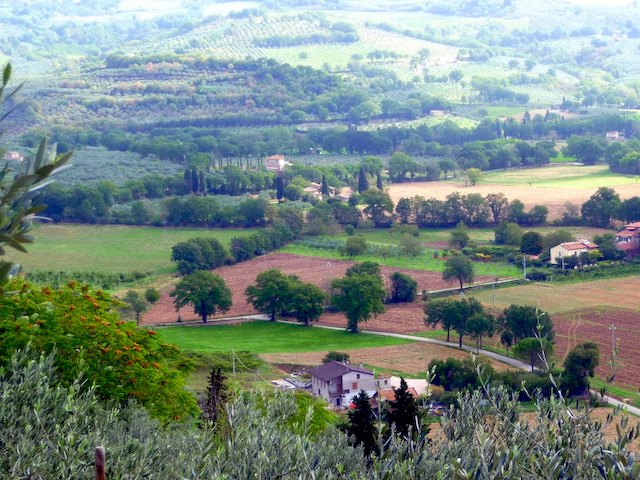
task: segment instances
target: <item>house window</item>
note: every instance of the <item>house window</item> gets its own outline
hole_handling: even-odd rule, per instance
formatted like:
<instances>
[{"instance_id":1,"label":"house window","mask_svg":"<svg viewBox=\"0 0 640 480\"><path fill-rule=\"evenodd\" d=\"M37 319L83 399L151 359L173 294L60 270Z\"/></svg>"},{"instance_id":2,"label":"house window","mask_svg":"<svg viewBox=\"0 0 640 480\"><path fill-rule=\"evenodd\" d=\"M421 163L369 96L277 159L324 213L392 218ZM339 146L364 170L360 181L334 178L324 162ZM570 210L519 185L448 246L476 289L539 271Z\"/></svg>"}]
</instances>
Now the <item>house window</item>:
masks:
<instances>
[{"instance_id":1,"label":"house window","mask_svg":"<svg viewBox=\"0 0 640 480\"><path fill-rule=\"evenodd\" d=\"M357 382L353 382L352 384L352 388L353 390L357 390L358 386Z\"/></svg>"},{"instance_id":2,"label":"house window","mask_svg":"<svg viewBox=\"0 0 640 480\"><path fill-rule=\"evenodd\" d=\"M357 379L360 379L360 374L357 374Z\"/></svg>"}]
</instances>

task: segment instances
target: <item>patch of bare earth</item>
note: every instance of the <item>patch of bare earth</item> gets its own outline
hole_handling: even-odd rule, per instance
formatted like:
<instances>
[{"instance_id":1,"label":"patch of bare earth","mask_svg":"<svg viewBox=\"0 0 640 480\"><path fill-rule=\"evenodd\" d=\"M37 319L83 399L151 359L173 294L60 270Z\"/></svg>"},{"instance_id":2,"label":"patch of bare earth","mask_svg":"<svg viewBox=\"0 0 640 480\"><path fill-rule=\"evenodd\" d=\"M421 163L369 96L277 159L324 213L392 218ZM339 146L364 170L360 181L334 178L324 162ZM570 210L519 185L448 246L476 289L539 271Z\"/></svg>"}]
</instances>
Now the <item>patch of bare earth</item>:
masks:
<instances>
[{"instance_id":1,"label":"patch of bare earth","mask_svg":"<svg viewBox=\"0 0 640 480\"><path fill-rule=\"evenodd\" d=\"M464 194L479 193L484 196L493 193L502 193L510 200L518 199L524 203L528 210L536 205L545 205L549 210L548 220L561 218L564 211L566 201L579 205L585 202L596 192L598 188L561 188L512 185L482 184L465 187L463 183L439 182L413 182L392 184L388 190L392 200L396 203L402 198L409 198L418 195L428 198L435 198L441 200L445 200L447 196L454 192ZM612 186L623 200L638 195L638 184Z\"/></svg>"},{"instance_id":2,"label":"patch of bare earth","mask_svg":"<svg viewBox=\"0 0 640 480\"><path fill-rule=\"evenodd\" d=\"M618 308L591 308L553 316L554 328L556 332L555 340L557 357L564 358L570 350L578 344L586 342L594 342L598 345L600 353L600 366L595 370L598 375L604 377L609 373L609 365L612 349L612 340L616 340L618 351L618 364L615 371L615 385L640 388L640 378L638 371L640 364L640 312ZM612 338L611 326L615 327Z\"/></svg>"},{"instance_id":3,"label":"patch of bare earth","mask_svg":"<svg viewBox=\"0 0 640 480\"><path fill-rule=\"evenodd\" d=\"M291 275L297 275L303 282L312 282L325 291L329 291L332 278L343 277L347 269L357 262L304 256L286 253L275 252L241 263L216 269L215 273L222 276L233 293L233 307L224 314L217 314L210 318L231 317L256 314L256 312L251 305L247 304L244 292L247 286L255 282L256 275L266 270L274 268ZM418 290L435 290L455 286L442 280L441 273L412 270L381 266L381 270L387 284L391 273L398 271L408 274L418 282ZM169 290L163 292L161 299L148 311L144 314L141 324L149 324L172 323L177 321L177 313ZM199 320L191 308L184 307L180 313L183 321ZM478 277L477 282L488 281L491 277Z\"/></svg>"},{"instance_id":4,"label":"patch of bare earth","mask_svg":"<svg viewBox=\"0 0 640 480\"><path fill-rule=\"evenodd\" d=\"M410 343L412 344L381 347L366 348L344 351L350 355L351 363L356 364L362 362L383 370L394 370L415 375L428 371L428 364L434 359L445 359L451 357L461 360L472 356L469 352L443 346L424 343ZM264 354L258 355L266 362L273 364L319 365L328 351L285 353ZM498 371L503 371L511 368L506 364L490 359L492 365Z\"/></svg>"}]
</instances>

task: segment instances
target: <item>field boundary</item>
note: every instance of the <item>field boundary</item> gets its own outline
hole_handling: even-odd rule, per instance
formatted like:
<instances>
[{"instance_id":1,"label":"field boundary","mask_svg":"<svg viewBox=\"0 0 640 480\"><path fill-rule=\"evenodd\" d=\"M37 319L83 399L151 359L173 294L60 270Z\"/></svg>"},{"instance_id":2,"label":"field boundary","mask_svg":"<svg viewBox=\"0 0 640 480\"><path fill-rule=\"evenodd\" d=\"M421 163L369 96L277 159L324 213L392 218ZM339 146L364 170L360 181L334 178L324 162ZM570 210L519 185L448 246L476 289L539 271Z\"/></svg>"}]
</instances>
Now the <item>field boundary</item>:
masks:
<instances>
[{"instance_id":1,"label":"field boundary","mask_svg":"<svg viewBox=\"0 0 640 480\"><path fill-rule=\"evenodd\" d=\"M528 279L522 278L512 279L514 278L490 282L466 285L461 288L464 290L483 290L493 286L500 288L507 286L507 287L527 284L527 283L532 282ZM426 297L435 297L444 296L448 293L453 292L457 292L461 290L458 286L450 288L435 290L426 292Z\"/></svg>"}]
</instances>

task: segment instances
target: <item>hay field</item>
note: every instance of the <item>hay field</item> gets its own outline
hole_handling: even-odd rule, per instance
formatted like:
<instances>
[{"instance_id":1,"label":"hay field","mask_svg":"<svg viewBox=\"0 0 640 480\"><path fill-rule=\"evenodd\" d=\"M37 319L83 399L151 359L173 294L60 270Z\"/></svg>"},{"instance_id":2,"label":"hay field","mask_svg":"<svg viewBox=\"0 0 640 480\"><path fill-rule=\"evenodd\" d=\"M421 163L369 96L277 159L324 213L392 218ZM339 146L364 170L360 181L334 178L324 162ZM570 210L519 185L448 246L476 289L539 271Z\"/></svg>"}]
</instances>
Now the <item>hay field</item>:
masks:
<instances>
[{"instance_id":1,"label":"hay field","mask_svg":"<svg viewBox=\"0 0 640 480\"><path fill-rule=\"evenodd\" d=\"M486 172L484 180L475 186L465 186L463 178L459 177L450 181L396 183L391 185L388 190L391 197L396 204L400 198L410 198L416 195L443 200L451 193L456 192L463 194L479 193L485 196L491 193L502 192L509 200L520 199L528 209L540 204L545 205L549 208L549 221L561 217L567 201L579 206L588 200L601 186L613 187L623 200L640 194L640 182L636 177L611 174L606 166L588 166L560 165L533 169L515 169L497 172Z\"/></svg>"}]
</instances>

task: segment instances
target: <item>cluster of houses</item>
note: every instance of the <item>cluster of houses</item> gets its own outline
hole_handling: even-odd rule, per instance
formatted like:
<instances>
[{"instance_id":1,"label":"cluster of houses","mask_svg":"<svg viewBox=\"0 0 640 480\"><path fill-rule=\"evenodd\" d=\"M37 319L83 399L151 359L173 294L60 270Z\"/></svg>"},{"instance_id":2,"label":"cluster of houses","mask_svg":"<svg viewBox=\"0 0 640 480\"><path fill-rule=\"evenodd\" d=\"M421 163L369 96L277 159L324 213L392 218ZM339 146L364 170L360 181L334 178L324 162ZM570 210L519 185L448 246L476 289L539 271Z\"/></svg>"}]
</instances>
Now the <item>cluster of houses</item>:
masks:
<instances>
[{"instance_id":1,"label":"cluster of houses","mask_svg":"<svg viewBox=\"0 0 640 480\"><path fill-rule=\"evenodd\" d=\"M275 172L280 175L283 175L285 168L294 165L284 159L286 158L281 155L274 155L264 159L264 166L267 171ZM311 182L309 186L304 188L303 191L311 196L320 200L322 199L322 193L321 191L322 187L321 183ZM329 189L329 197L338 197L340 201L347 202L349 198L349 194L340 194L335 188L330 186Z\"/></svg>"},{"instance_id":2,"label":"cluster of houses","mask_svg":"<svg viewBox=\"0 0 640 480\"><path fill-rule=\"evenodd\" d=\"M587 240L580 239L574 242L568 242L562 243L550 249L550 263L555 264L562 263L565 258L572 256L579 256L583 253L588 253L598 249L600 246ZM616 234L615 239L615 243L618 248L625 252L627 258L631 258L640 255L640 222L635 222L626 225L624 229Z\"/></svg>"},{"instance_id":3,"label":"cluster of houses","mask_svg":"<svg viewBox=\"0 0 640 480\"><path fill-rule=\"evenodd\" d=\"M373 408L377 409L385 403L395 401L395 393L392 383L392 375L387 372L382 373L375 377L374 372L360 365L355 365L337 361L330 361L311 370L311 380L307 388L313 394L323 398L333 407L352 408L354 398L364 390L371 399L370 402ZM419 399L419 391L426 387L426 380L414 380L417 385L408 387L408 391L415 399ZM408 379L408 383L413 382Z\"/></svg>"}]
</instances>

